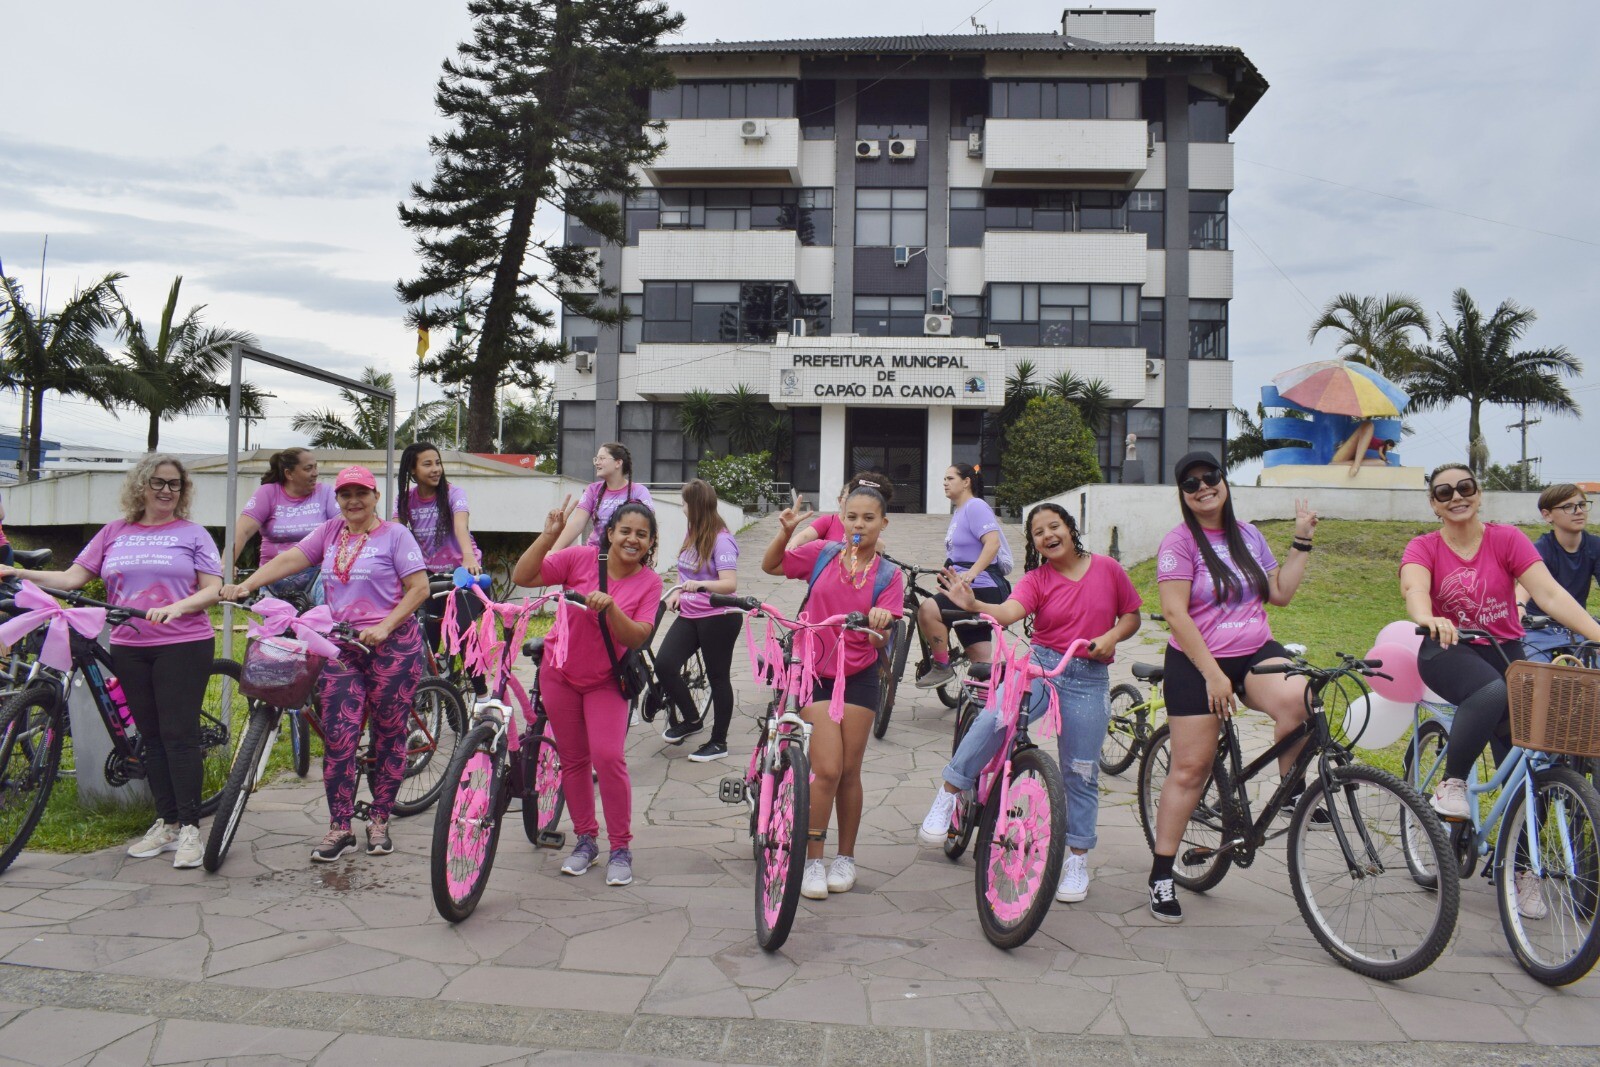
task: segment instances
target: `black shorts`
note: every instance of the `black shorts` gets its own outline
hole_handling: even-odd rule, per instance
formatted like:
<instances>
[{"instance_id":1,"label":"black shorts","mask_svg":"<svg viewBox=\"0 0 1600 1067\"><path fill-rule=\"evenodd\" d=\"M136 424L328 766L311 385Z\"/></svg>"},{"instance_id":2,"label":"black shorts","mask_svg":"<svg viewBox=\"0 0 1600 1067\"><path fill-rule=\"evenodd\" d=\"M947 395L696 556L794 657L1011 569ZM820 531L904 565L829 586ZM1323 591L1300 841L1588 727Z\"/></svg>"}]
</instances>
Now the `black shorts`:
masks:
<instances>
[{"instance_id":1,"label":"black shorts","mask_svg":"<svg viewBox=\"0 0 1600 1067\"><path fill-rule=\"evenodd\" d=\"M1165 656L1163 686L1167 716L1172 717L1210 714L1205 678L1185 654L1168 644ZM1270 659L1293 659L1287 649L1273 639L1254 652L1239 656L1217 658L1216 662L1233 684L1236 692L1242 692L1243 683L1251 667Z\"/></svg>"},{"instance_id":2,"label":"black shorts","mask_svg":"<svg viewBox=\"0 0 1600 1067\"><path fill-rule=\"evenodd\" d=\"M992 631L988 624L983 622L957 622L952 627L963 648L967 648L973 644L992 641ZM974 587L972 591L976 599L983 604L996 605L1006 602L1007 592L996 586L989 587ZM945 594L939 593L932 599L942 610L953 611L961 610Z\"/></svg>"},{"instance_id":3,"label":"black shorts","mask_svg":"<svg viewBox=\"0 0 1600 1067\"><path fill-rule=\"evenodd\" d=\"M844 702L848 705L855 705L876 711L880 695L880 674L877 663L844 679ZM836 687L836 679L818 677L810 703L825 703L831 700Z\"/></svg>"}]
</instances>

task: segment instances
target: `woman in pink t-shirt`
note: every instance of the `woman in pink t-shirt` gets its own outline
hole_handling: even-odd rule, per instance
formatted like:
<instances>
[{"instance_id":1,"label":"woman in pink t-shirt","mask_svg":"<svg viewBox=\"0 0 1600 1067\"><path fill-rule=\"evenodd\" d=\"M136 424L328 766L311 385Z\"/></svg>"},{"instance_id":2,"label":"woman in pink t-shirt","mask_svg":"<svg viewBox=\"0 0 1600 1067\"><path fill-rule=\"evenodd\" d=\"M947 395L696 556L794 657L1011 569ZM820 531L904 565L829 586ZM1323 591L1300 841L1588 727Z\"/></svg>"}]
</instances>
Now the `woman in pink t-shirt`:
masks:
<instances>
[{"instance_id":1,"label":"woman in pink t-shirt","mask_svg":"<svg viewBox=\"0 0 1600 1067\"><path fill-rule=\"evenodd\" d=\"M260 485L247 502L237 520L231 566L236 567L239 554L248 541L259 532L261 536L259 560L263 565L272 561L279 553L294 545L322 523L338 517L340 511L331 486L318 481L319 463L311 449L291 447L273 454ZM324 602L320 568L310 567L278 580L267 593L281 597L303 595L312 606Z\"/></svg>"},{"instance_id":2,"label":"woman in pink t-shirt","mask_svg":"<svg viewBox=\"0 0 1600 1067\"><path fill-rule=\"evenodd\" d=\"M555 585L585 595L587 610L568 608L563 647L548 650L539 674L539 691L554 734L561 765L564 796L578 840L561 868L563 874L583 875L598 857L598 832L591 767L597 776L610 847L606 884L620 887L631 883L631 783L624 753L630 710L614 670L612 652L620 658L649 640L664 585L653 567L658 534L654 512L640 503L625 503L612 512L603 532L605 552L587 544L558 550L553 547L574 512L570 496L548 514L540 535L521 556L511 574L515 584L528 587ZM606 590L600 591L600 567L605 567Z\"/></svg>"},{"instance_id":3,"label":"woman in pink t-shirt","mask_svg":"<svg viewBox=\"0 0 1600 1067\"><path fill-rule=\"evenodd\" d=\"M1431 631L1418 649L1418 667L1424 683L1457 708L1446 749L1444 777L1431 799L1435 809L1446 818L1464 819L1469 815L1465 776L1486 746L1492 745L1497 763L1509 752L1509 705L1505 681L1506 659L1523 659L1521 640L1524 634L1515 594L1519 581L1547 614L1586 639L1600 642L1600 625L1556 582L1529 539L1516 527L1482 522L1480 487L1465 464L1445 464L1429 475L1429 505L1441 521L1440 529L1413 539L1406 547L1400 564L1400 581L1410 619ZM1458 627L1489 632L1501 646L1460 642Z\"/></svg>"},{"instance_id":4,"label":"woman in pink t-shirt","mask_svg":"<svg viewBox=\"0 0 1600 1067\"><path fill-rule=\"evenodd\" d=\"M1303 578L1318 516L1299 500L1289 559L1280 567L1256 527L1236 520L1224 471L1210 452L1191 452L1174 467L1183 522L1166 536L1158 550L1157 567L1161 610L1173 635L1165 654L1163 686L1171 735L1171 766L1160 794L1150 886L1150 911L1159 920L1175 924L1183 919L1171 876L1177 849L1212 767L1219 740L1218 719L1230 718L1236 707L1236 688L1242 685L1245 705L1268 714L1275 723L1275 740L1288 736L1306 718L1305 679L1248 673L1254 665L1288 661L1288 652L1272 638L1264 607L1288 605ZM1279 759L1282 770L1291 767L1297 748Z\"/></svg>"},{"instance_id":5,"label":"woman in pink t-shirt","mask_svg":"<svg viewBox=\"0 0 1600 1067\"><path fill-rule=\"evenodd\" d=\"M335 620L356 628L359 647L344 646L339 657L326 663L318 682L325 750L323 776L329 811L329 831L311 853L312 862L333 862L358 846L351 828L358 769L355 757L364 722L369 724L375 769L367 831L367 854L384 856L394 850L387 826L394 799L405 771L409 717L423 665L423 637L413 614L429 591L421 550L407 528L381 518L376 480L367 468L353 465L341 471L333 486L343 516L326 522L243 581L223 590L224 599L239 599L307 566L323 565L326 600Z\"/></svg>"},{"instance_id":6,"label":"woman in pink t-shirt","mask_svg":"<svg viewBox=\"0 0 1600 1067\"><path fill-rule=\"evenodd\" d=\"M608 442L598 447L593 463L598 480L588 485L554 545L554 549L561 549L576 543L585 526L590 525L591 532L586 542L591 547L600 548L603 544L603 532L614 512L626 503L635 502L654 512L654 502L647 488L633 481L633 465L630 451L621 442Z\"/></svg>"},{"instance_id":7,"label":"woman in pink t-shirt","mask_svg":"<svg viewBox=\"0 0 1600 1067\"><path fill-rule=\"evenodd\" d=\"M887 503L882 493L861 485L847 495L842 512L847 542L814 542L797 549L786 549L795 529L812 516L789 507L779 514L780 530L764 552L764 573L809 581L802 619L818 620L853 612L865 613L872 633L827 629L819 631L818 685L801 716L812 725L809 753L812 773L808 850L801 891L809 899L824 899L832 892L848 892L856 882L854 854L863 805L861 767L879 696L878 658L894 619L902 614L905 578L897 569L875 598L879 569L891 566L878 553L879 536L887 524ZM824 837L836 805L838 816L838 853L832 865L824 868ZM830 700L843 687L843 722L835 723L829 713ZM833 559L810 581L824 550L834 551ZM844 641L844 674L839 676L836 649Z\"/></svg>"},{"instance_id":8,"label":"woman in pink t-shirt","mask_svg":"<svg viewBox=\"0 0 1600 1067\"><path fill-rule=\"evenodd\" d=\"M1005 626L1032 617L1033 623L1031 659L1047 671L1055 668L1074 640L1091 641L1090 650L1053 678L1035 680L1029 695L1029 722L1047 711L1046 684L1056 688L1063 727L1056 741L1067 801L1067 843L1070 849L1055 898L1061 903L1085 900L1090 878L1086 855L1097 843L1099 755L1109 721L1109 667L1118 644L1138 630L1140 597L1119 562L1085 551L1074 518L1057 504L1047 503L1036 506L1027 518L1026 573L1003 603L980 602L966 573L949 566L939 581L952 605L962 610L987 612ZM957 796L974 787L977 777L1004 740L995 715L986 712L973 723L943 773L944 782L918 832L919 842L931 848L942 844L948 835Z\"/></svg>"},{"instance_id":9,"label":"woman in pink t-shirt","mask_svg":"<svg viewBox=\"0 0 1600 1067\"><path fill-rule=\"evenodd\" d=\"M203 770L200 743L200 715L214 653L214 631L206 609L217 601L221 582L221 560L211 535L188 518L194 487L182 462L171 455L146 454L125 477L120 500L124 517L103 527L64 572L0 569L0 578L14 575L54 589L79 590L96 576L104 580L108 603L145 610L145 618L116 627L110 636L113 668L143 743L143 759L158 818L144 836L128 848L129 855L141 859L174 850L174 867L200 868L203 854L198 828Z\"/></svg>"}]
</instances>

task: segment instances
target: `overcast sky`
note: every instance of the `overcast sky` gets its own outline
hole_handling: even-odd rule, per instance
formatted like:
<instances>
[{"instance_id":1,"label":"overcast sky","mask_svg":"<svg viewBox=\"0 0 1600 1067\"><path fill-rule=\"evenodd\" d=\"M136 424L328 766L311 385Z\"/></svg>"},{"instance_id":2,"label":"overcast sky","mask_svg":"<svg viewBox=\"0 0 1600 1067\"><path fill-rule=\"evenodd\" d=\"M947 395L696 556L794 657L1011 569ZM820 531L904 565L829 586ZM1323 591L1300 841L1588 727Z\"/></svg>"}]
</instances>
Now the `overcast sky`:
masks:
<instances>
[{"instance_id":1,"label":"overcast sky","mask_svg":"<svg viewBox=\"0 0 1600 1067\"><path fill-rule=\"evenodd\" d=\"M391 288L416 266L394 208L412 182L430 177L426 138L444 127L431 102L440 63L469 32L464 4L449 0L283 0L263 6L163 0L1 0L9 105L0 121L0 262L38 298L42 235L51 235L45 278L50 305L112 269L130 275L123 288L137 312L153 324L174 275L185 276L182 304L206 303L209 322L251 330L276 352L353 375L369 363L395 374L409 409L414 344ZM1600 351L1592 325L1600 248L1596 66L1592 58L1600 5L1564 2L1414 4L1353 0L1340 4L1287 4L1279 0L1168 0L1156 8L1160 41L1236 44L1256 63L1272 87L1235 134L1237 190L1229 202L1237 284L1231 314L1236 402L1253 408L1259 385L1278 369L1332 353L1331 342L1309 347L1304 336L1316 309L1338 293L1410 292L1436 317L1462 286L1487 310L1510 298L1539 311L1528 347L1566 346L1592 369L1572 385L1581 404L1600 408ZM801 5L683 0L684 40L797 38L865 33L965 32L972 14L994 31L1058 29L1060 6L1020 0L816 1ZM142 416L52 402L45 434L78 445L143 448ZM1529 437L1547 480L1600 476L1587 419L1546 419ZM1409 465L1427 466L1465 453L1465 408L1420 416L1402 450ZM277 395L262 435L269 444L293 442L287 416L328 398L273 372L257 372L258 384ZM205 416L167 425L163 445L197 452L225 446L225 419ZM1491 409L1484 431L1496 462L1516 460L1515 412ZM16 427L17 402L2 397L0 424Z\"/></svg>"}]
</instances>

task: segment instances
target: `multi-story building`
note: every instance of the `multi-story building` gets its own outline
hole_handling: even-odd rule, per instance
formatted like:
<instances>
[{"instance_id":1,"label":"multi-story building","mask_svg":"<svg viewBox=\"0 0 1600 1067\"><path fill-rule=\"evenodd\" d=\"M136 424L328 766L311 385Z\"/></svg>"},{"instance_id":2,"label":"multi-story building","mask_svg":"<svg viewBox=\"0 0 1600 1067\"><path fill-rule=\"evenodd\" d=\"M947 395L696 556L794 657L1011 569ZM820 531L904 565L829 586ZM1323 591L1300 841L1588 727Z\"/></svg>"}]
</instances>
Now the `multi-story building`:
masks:
<instances>
[{"instance_id":1,"label":"multi-story building","mask_svg":"<svg viewBox=\"0 0 1600 1067\"><path fill-rule=\"evenodd\" d=\"M1041 385L1066 372L1107 383L1116 411L1099 432L1107 479L1121 481L1125 435L1135 434L1146 479L1164 478L1166 463L1192 447L1222 448L1232 393L1227 337L1233 270L1226 215L1235 174L1230 136L1268 86L1237 47L1157 43L1152 10L1066 10L1061 31L666 45L680 83L650 101L666 141L626 208L626 245L598 248L603 276L632 316L617 330L569 314L562 329L577 356L557 370L562 472L582 477L597 443L615 439L630 446L638 479L673 483L693 476L700 448L679 431L678 404L695 389L727 394L742 385L786 414L780 461L794 486L827 505L852 470L877 465L896 478L903 510L942 512L941 475L951 461L999 465L994 422L1010 372L1027 360ZM569 241L598 245L595 235L569 224Z\"/></svg>"}]
</instances>

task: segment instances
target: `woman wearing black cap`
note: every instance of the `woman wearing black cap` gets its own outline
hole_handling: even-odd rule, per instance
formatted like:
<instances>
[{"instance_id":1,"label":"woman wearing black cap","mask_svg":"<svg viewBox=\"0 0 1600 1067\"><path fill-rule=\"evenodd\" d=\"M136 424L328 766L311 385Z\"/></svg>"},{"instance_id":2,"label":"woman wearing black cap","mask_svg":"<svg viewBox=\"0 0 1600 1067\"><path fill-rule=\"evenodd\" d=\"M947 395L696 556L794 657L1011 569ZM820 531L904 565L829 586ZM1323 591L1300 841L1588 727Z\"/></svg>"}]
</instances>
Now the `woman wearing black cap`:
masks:
<instances>
[{"instance_id":1,"label":"woman wearing black cap","mask_svg":"<svg viewBox=\"0 0 1600 1067\"><path fill-rule=\"evenodd\" d=\"M1303 578L1318 517L1305 501L1297 501L1294 535L1288 560L1280 567L1258 529L1236 519L1222 467L1210 452L1191 452L1174 467L1183 519L1163 540L1156 559L1161 608L1172 634L1165 656L1164 690L1171 734L1171 766L1159 796L1149 905L1155 918L1173 924L1183 919L1172 876L1175 856L1213 763L1219 740L1218 720L1230 717L1237 704L1235 687L1243 683L1245 705L1272 716L1277 740L1290 734L1305 718L1305 680L1276 675L1250 675L1251 666L1289 659L1288 651L1272 638L1264 606L1287 606ZM1279 767L1289 768L1295 752L1282 757Z\"/></svg>"}]
</instances>

